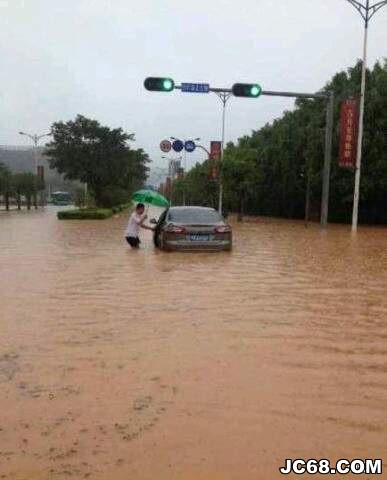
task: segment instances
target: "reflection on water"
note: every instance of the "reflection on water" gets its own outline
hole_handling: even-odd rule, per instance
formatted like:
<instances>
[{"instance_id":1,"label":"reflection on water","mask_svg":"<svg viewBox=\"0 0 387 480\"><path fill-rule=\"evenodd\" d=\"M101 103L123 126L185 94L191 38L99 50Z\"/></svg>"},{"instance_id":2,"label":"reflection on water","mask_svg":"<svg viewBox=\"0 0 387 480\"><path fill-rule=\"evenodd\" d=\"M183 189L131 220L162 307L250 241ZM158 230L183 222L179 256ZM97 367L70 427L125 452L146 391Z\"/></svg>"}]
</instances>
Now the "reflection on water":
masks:
<instances>
[{"instance_id":1,"label":"reflection on water","mask_svg":"<svg viewBox=\"0 0 387 480\"><path fill-rule=\"evenodd\" d=\"M387 230L364 227L354 239L346 227L334 226L324 233L315 226L305 229L302 223L262 219L234 225L235 247L233 253L166 253L153 250L150 233L145 231L142 250L131 251L122 238L128 215L124 214L107 221L56 221L54 208L43 211L0 213L0 258L1 282L0 329L0 477L12 480L37 480L70 478L117 479L276 479L285 458L382 458L387 462L387 295Z\"/></svg>"}]
</instances>

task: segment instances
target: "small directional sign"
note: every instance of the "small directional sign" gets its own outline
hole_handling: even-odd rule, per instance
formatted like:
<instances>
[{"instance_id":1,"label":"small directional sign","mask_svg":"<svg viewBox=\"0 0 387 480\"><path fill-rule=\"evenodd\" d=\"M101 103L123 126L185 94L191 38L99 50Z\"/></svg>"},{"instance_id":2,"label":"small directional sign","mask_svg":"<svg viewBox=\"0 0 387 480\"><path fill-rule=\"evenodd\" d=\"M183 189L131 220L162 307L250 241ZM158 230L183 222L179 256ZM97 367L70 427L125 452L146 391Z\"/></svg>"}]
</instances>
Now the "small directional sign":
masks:
<instances>
[{"instance_id":1,"label":"small directional sign","mask_svg":"<svg viewBox=\"0 0 387 480\"><path fill-rule=\"evenodd\" d=\"M210 85L205 83L182 83L181 86L181 90L182 92L193 93L209 93L210 89Z\"/></svg>"},{"instance_id":2,"label":"small directional sign","mask_svg":"<svg viewBox=\"0 0 387 480\"><path fill-rule=\"evenodd\" d=\"M172 147L175 152L181 152L183 150L184 146L183 142L180 140L176 140L172 143Z\"/></svg>"},{"instance_id":3,"label":"small directional sign","mask_svg":"<svg viewBox=\"0 0 387 480\"><path fill-rule=\"evenodd\" d=\"M160 147L161 151L165 152L166 153L170 151L172 146L170 141L168 140L163 140L162 142L161 140Z\"/></svg>"},{"instance_id":4,"label":"small directional sign","mask_svg":"<svg viewBox=\"0 0 387 480\"><path fill-rule=\"evenodd\" d=\"M196 146L194 141L190 140L186 141L184 146L186 151L189 152L193 152L195 150Z\"/></svg>"}]
</instances>

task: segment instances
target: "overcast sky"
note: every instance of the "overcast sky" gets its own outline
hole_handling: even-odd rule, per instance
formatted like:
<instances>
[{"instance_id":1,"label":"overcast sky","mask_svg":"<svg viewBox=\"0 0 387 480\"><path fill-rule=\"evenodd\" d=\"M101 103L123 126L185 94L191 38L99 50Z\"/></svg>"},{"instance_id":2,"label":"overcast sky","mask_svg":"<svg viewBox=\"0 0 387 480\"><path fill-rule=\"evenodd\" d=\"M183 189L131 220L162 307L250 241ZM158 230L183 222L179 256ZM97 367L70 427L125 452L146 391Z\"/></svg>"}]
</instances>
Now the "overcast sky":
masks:
<instances>
[{"instance_id":1,"label":"overcast sky","mask_svg":"<svg viewBox=\"0 0 387 480\"><path fill-rule=\"evenodd\" d=\"M96 119L112 127L121 127L137 136L135 146L145 148L156 165L164 165L159 148L160 140L172 136L186 138L201 137L204 145L221 137L221 103L214 94L150 93L143 88L143 80L148 75L169 76L177 81L207 82L214 87L229 87L235 82L258 82L267 90L317 91L337 71L352 65L362 54L362 24L359 14L344 0L37 0L0 0L0 144L24 144L28 142L16 132L23 130L33 133L46 133L54 121L72 119L79 113ZM282 111L292 107L293 102L285 99L262 97L256 100L232 98L228 104L226 140L235 140L281 115ZM387 7L373 19L370 30L369 51L370 63L387 56ZM187 155L190 164L205 157L199 152Z\"/></svg>"}]
</instances>

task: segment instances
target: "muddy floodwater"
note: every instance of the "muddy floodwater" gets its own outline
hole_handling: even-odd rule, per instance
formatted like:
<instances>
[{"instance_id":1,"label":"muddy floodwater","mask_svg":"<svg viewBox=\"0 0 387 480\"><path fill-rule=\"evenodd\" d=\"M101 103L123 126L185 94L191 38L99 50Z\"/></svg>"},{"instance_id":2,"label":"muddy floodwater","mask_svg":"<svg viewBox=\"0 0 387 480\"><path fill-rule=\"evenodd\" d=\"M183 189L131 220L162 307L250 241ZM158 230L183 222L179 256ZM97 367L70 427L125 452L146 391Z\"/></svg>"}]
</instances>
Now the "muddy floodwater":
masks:
<instances>
[{"instance_id":1,"label":"muddy floodwater","mask_svg":"<svg viewBox=\"0 0 387 480\"><path fill-rule=\"evenodd\" d=\"M332 226L324 233L315 224L306 229L302 223L260 218L234 225L234 250L230 253L163 253L153 249L150 233L144 232L142 250L132 252L122 239L127 213L105 221L57 221L54 207L42 211L0 213L0 478L8 480L89 479L100 480L269 480L283 478L278 470L287 458L325 458L330 459L383 458L384 472L375 478L387 478L387 229L363 227L354 239L346 226Z\"/></svg>"}]
</instances>

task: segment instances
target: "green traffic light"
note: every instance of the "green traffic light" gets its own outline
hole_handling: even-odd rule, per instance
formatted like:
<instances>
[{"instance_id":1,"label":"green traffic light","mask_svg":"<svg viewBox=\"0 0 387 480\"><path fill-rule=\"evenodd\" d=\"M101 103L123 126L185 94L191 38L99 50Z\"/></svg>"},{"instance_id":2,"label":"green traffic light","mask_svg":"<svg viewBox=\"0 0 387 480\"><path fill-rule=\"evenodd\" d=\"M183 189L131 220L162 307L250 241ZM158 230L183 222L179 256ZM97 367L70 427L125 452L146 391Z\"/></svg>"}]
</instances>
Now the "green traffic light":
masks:
<instances>
[{"instance_id":1,"label":"green traffic light","mask_svg":"<svg viewBox=\"0 0 387 480\"><path fill-rule=\"evenodd\" d=\"M233 95L237 97L257 98L258 97L262 94L262 89L260 85L258 84L237 83L233 85L231 90Z\"/></svg>"},{"instance_id":2,"label":"green traffic light","mask_svg":"<svg viewBox=\"0 0 387 480\"><path fill-rule=\"evenodd\" d=\"M144 82L144 86L148 91L169 92L173 90L175 86L173 79L166 77L147 77Z\"/></svg>"},{"instance_id":3,"label":"green traffic light","mask_svg":"<svg viewBox=\"0 0 387 480\"><path fill-rule=\"evenodd\" d=\"M172 80L167 78L163 80L163 88L165 91L169 91L173 90L174 85Z\"/></svg>"},{"instance_id":4,"label":"green traffic light","mask_svg":"<svg viewBox=\"0 0 387 480\"><path fill-rule=\"evenodd\" d=\"M258 97L259 96L261 92L261 88L257 85L253 85L250 90L250 92L251 96L256 97Z\"/></svg>"}]
</instances>

